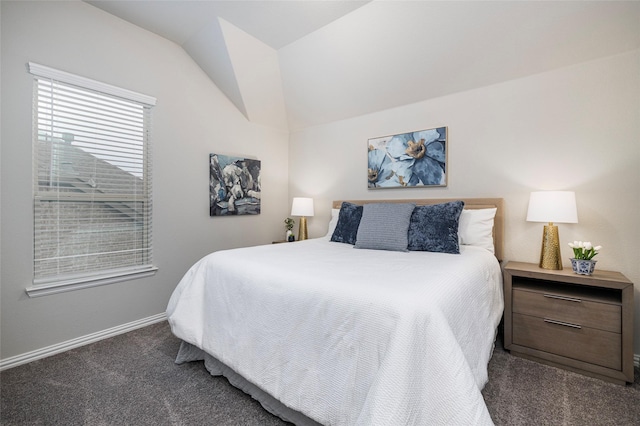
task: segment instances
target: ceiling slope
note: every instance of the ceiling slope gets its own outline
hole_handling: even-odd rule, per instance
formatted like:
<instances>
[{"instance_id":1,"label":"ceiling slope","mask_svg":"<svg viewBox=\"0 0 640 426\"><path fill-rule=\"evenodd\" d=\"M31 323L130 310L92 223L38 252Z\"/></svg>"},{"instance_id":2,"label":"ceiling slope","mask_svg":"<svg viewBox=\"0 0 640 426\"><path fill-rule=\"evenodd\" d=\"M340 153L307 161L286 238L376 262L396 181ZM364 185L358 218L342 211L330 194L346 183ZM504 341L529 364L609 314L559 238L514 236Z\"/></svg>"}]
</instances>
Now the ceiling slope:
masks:
<instances>
[{"instance_id":1,"label":"ceiling slope","mask_svg":"<svg viewBox=\"0 0 640 426\"><path fill-rule=\"evenodd\" d=\"M276 49L294 41L370 1L156 1L152 0L122 1L86 0L86 2L141 27L160 35L181 45L186 51L244 116L250 121L287 131L288 125L282 88L280 68Z\"/></svg>"},{"instance_id":2,"label":"ceiling slope","mask_svg":"<svg viewBox=\"0 0 640 426\"><path fill-rule=\"evenodd\" d=\"M215 20L202 27L185 42L182 46L185 50L238 109L248 118L248 114L240 90L226 41L219 21Z\"/></svg>"},{"instance_id":3,"label":"ceiling slope","mask_svg":"<svg viewBox=\"0 0 640 426\"><path fill-rule=\"evenodd\" d=\"M248 119L281 129L284 113L288 117L285 126L291 131L383 110L514 79L640 48L640 1L370 1L121 1L85 0L93 5L180 44L194 59Z\"/></svg>"},{"instance_id":4,"label":"ceiling slope","mask_svg":"<svg viewBox=\"0 0 640 426\"><path fill-rule=\"evenodd\" d=\"M640 2L488 2L374 1L279 50L280 62L290 129L294 130L378 111L535 74L593 59L640 48Z\"/></svg>"},{"instance_id":5,"label":"ceiling slope","mask_svg":"<svg viewBox=\"0 0 640 426\"><path fill-rule=\"evenodd\" d=\"M259 40L220 18L220 23L236 79L238 89L241 95L246 117L252 122L286 131L288 127L277 51Z\"/></svg>"}]
</instances>

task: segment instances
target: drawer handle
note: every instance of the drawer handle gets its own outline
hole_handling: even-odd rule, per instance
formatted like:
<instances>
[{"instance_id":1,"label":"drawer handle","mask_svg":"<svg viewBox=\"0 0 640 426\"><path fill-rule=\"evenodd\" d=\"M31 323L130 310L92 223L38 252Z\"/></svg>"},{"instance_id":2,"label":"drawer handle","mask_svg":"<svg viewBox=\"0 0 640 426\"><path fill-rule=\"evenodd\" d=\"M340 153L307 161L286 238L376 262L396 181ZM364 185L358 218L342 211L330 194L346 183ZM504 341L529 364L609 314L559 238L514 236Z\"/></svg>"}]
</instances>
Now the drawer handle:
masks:
<instances>
[{"instance_id":1,"label":"drawer handle","mask_svg":"<svg viewBox=\"0 0 640 426\"><path fill-rule=\"evenodd\" d=\"M544 296L545 297L550 298L563 300L568 301L581 303L581 299L569 297L550 294L545 293Z\"/></svg>"},{"instance_id":2,"label":"drawer handle","mask_svg":"<svg viewBox=\"0 0 640 426\"><path fill-rule=\"evenodd\" d=\"M578 329L581 329L581 326L576 324L569 323L555 320L546 318L544 318L544 322L545 322L553 324L565 326Z\"/></svg>"}]
</instances>

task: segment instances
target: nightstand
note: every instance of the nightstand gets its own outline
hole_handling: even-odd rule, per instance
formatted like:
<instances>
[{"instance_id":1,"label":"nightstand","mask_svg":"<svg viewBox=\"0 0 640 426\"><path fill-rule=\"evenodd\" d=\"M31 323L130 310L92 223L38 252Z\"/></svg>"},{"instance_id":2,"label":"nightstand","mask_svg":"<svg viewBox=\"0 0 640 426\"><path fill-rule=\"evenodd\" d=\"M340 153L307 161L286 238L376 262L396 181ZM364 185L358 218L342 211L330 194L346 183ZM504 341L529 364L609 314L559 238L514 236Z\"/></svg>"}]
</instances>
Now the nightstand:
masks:
<instances>
[{"instance_id":1,"label":"nightstand","mask_svg":"<svg viewBox=\"0 0 640 426\"><path fill-rule=\"evenodd\" d=\"M504 323L504 347L514 355L612 382L621 384L634 381L633 354L633 283L619 272L597 270L590 276L575 274L571 269L557 270L542 269L537 264L510 262L504 268L504 294L505 300Z\"/></svg>"}]
</instances>

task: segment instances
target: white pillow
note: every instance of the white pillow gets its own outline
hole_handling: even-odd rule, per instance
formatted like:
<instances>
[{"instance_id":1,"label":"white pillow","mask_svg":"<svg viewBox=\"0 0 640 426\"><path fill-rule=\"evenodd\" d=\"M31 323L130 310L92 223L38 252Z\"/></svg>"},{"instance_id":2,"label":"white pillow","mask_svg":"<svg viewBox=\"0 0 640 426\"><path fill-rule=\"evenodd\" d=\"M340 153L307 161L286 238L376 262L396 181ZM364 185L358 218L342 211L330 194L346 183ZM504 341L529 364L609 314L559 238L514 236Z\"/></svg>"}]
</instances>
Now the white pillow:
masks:
<instances>
[{"instance_id":1,"label":"white pillow","mask_svg":"<svg viewBox=\"0 0 640 426\"><path fill-rule=\"evenodd\" d=\"M325 239L330 240L332 236L338 221L338 220L340 209L332 209L331 213L331 217L328 228L328 232L327 233L324 237Z\"/></svg>"},{"instance_id":2,"label":"white pillow","mask_svg":"<svg viewBox=\"0 0 640 426\"><path fill-rule=\"evenodd\" d=\"M487 209L464 209L460 215L458 232L461 245L469 245L482 247L493 253L495 252L492 233L494 222L494 217L498 208L491 208Z\"/></svg>"}]
</instances>

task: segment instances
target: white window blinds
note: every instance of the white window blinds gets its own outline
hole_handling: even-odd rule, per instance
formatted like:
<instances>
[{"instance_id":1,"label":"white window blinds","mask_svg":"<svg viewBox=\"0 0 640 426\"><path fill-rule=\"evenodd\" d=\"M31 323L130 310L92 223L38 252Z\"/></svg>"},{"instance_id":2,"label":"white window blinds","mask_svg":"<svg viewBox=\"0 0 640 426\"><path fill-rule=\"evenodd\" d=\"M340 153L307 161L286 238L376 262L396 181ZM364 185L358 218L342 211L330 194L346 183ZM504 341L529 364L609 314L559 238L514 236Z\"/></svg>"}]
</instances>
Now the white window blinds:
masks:
<instances>
[{"instance_id":1,"label":"white window blinds","mask_svg":"<svg viewBox=\"0 0 640 426\"><path fill-rule=\"evenodd\" d=\"M89 282L104 283L117 277L125 277L155 270L152 264L150 114L156 99L31 63L29 68L34 77L34 232L34 287L85 286Z\"/></svg>"}]
</instances>

